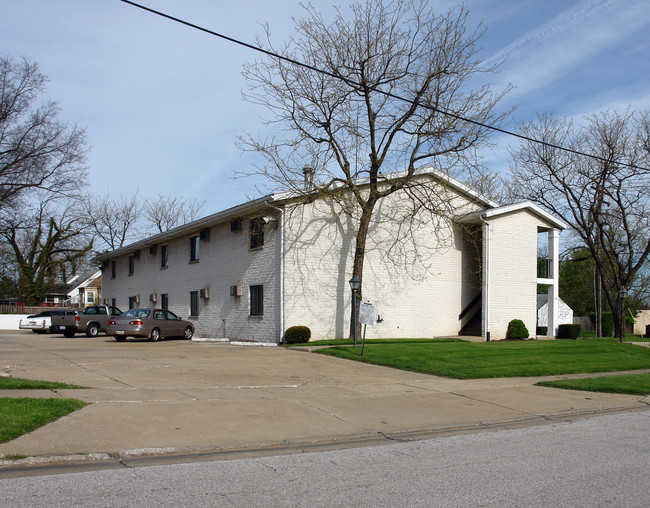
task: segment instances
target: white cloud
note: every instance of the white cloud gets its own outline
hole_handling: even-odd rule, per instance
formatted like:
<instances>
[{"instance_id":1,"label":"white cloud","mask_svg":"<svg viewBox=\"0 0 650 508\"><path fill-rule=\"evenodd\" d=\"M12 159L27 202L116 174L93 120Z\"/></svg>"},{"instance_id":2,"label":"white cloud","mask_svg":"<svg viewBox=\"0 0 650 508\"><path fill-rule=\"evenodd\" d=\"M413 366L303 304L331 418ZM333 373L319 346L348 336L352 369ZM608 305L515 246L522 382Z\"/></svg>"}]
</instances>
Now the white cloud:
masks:
<instances>
[{"instance_id":1,"label":"white cloud","mask_svg":"<svg viewBox=\"0 0 650 508\"><path fill-rule=\"evenodd\" d=\"M547 85L565 74L574 67L587 64L596 65L599 53L622 42L636 32L650 25L650 11L646 0L586 0L567 10L516 40L485 61L486 66L508 57L499 78L501 80L512 83L517 87L512 96L519 96Z\"/></svg>"}]
</instances>

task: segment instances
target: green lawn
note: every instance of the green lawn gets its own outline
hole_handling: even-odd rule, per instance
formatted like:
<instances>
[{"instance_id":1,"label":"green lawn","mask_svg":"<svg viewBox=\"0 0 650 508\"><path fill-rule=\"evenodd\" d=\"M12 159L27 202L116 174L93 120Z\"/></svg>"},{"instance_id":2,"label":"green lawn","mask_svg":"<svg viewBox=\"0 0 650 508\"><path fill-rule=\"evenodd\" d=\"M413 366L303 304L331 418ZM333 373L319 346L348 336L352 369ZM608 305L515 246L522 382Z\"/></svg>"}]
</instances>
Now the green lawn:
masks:
<instances>
[{"instance_id":1,"label":"green lawn","mask_svg":"<svg viewBox=\"0 0 650 508\"><path fill-rule=\"evenodd\" d=\"M42 426L85 406L89 404L75 399L44 399L22 398L0 398L0 443L7 442Z\"/></svg>"},{"instance_id":2,"label":"green lawn","mask_svg":"<svg viewBox=\"0 0 650 508\"><path fill-rule=\"evenodd\" d=\"M448 338L442 339L369 339L365 341L365 345L372 344L400 344L411 343L416 344L450 342L467 342L462 339ZM285 345L288 347L299 346L322 346L329 345L333 346L340 345L352 345L353 341L349 339L332 339L330 340L326 340L312 341L304 343L293 344ZM361 346L362 342L361 337L357 341L358 346Z\"/></svg>"},{"instance_id":3,"label":"green lawn","mask_svg":"<svg viewBox=\"0 0 650 508\"><path fill-rule=\"evenodd\" d=\"M641 395L650 395L650 372L643 374L638 374L607 376L593 378L562 380L538 382L537 385L559 388L588 391L626 394Z\"/></svg>"},{"instance_id":4,"label":"green lawn","mask_svg":"<svg viewBox=\"0 0 650 508\"><path fill-rule=\"evenodd\" d=\"M0 398L0 443L8 441L20 436L70 413L89 404L75 399L49 399L27 398L6 398ZM84 387L62 383L14 378L0 377L0 390L14 390L47 389L51 390L64 389L83 389Z\"/></svg>"},{"instance_id":5,"label":"green lawn","mask_svg":"<svg viewBox=\"0 0 650 508\"><path fill-rule=\"evenodd\" d=\"M615 339L599 338L578 340L547 340L487 342L424 342L420 343L391 341L387 343L366 344L364 356L361 356L361 347L335 347L318 350L318 353L406 370L461 379L552 375L577 373L606 372L643 369L650 369L650 349L629 344L618 344Z\"/></svg>"},{"instance_id":6,"label":"green lawn","mask_svg":"<svg viewBox=\"0 0 650 508\"><path fill-rule=\"evenodd\" d=\"M55 382L32 380L16 378L0 377L0 389L23 389L27 390L34 389L49 389L53 390L60 389L84 389L85 387Z\"/></svg>"}]
</instances>

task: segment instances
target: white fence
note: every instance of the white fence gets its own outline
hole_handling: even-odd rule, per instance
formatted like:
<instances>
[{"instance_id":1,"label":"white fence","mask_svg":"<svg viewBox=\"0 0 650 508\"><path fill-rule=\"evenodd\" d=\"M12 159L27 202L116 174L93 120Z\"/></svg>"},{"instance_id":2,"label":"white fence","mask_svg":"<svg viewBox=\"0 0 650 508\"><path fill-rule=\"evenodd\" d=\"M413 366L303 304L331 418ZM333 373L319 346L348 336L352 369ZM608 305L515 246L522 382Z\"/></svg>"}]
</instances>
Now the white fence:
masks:
<instances>
[{"instance_id":1,"label":"white fence","mask_svg":"<svg viewBox=\"0 0 650 508\"><path fill-rule=\"evenodd\" d=\"M19 330L19 323L21 319L25 318L30 314L0 314L0 330Z\"/></svg>"}]
</instances>

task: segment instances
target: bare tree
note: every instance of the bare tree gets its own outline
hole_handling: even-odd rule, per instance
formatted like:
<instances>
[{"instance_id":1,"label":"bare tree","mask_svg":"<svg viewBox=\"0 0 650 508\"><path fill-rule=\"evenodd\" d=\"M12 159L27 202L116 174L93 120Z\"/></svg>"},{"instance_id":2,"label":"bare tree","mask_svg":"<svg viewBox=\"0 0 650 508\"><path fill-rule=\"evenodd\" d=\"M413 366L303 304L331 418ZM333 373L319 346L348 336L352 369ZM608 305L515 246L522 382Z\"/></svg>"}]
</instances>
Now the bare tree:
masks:
<instances>
[{"instance_id":1,"label":"bare tree","mask_svg":"<svg viewBox=\"0 0 650 508\"><path fill-rule=\"evenodd\" d=\"M481 68L477 44L484 30L467 31L467 12L463 7L436 14L425 0L367 1L350 5L348 13L337 9L332 22L328 21L310 5L305 7L306 17L295 21L296 35L279 51L273 49L267 27L266 47L294 61L304 62L308 68L273 57L244 66L244 74L251 84L245 98L266 107L273 115L266 125L277 127L275 134L265 137L244 136L239 140L244 149L254 151L264 156L267 163L248 172L263 175L273 187L313 196L335 196L351 201L344 207L357 225L352 275L362 280L369 227L378 202L393 193L403 191L412 198L414 212L433 202L445 205L444 200L427 200L416 169L428 163L451 175L475 165L474 150L486 140L488 131L478 123L498 124L507 113L496 113L496 106L507 90L493 93L488 85L471 86L472 79L496 68ZM382 174L401 170L399 177L389 179ZM446 208L435 212L449 213Z\"/></svg>"},{"instance_id":2,"label":"bare tree","mask_svg":"<svg viewBox=\"0 0 650 508\"><path fill-rule=\"evenodd\" d=\"M550 144L543 145L529 141L512 153L514 161L512 172L516 191L520 196L537 202L570 224L593 258L602 281L606 299L614 315L616 336L622 341L624 334L624 298L618 289L629 288L648 261L650 253L650 156L650 124L648 112L637 114L629 111L623 114L609 111L587 117L584 125L577 125L567 119L558 119L548 115L540 116L537 121L523 126L520 133ZM600 157L600 161L553 147L561 146Z\"/></svg>"},{"instance_id":3,"label":"bare tree","mask_svg":"<svg viewBox=\"0 0 650 508\"><path fill-rule=\"evenodd\" d=\"M42 196L34 205L26 204L4 216L3 226L0 230L0 236L13 255L12 262L17 273L18 296L26 305L35 305L45 300L46 290L58 280L66 280L69 275L76 273L77 269L92 246L92 242L84 233L83 214L76 202L70 200L59 205L47 196Z\"/></svg>"},{"instance_id":4,"label":"bare tree","mask_svg":"<svg viewBox=\"0 0 650 508\"><path fill-rule=\"evenodd\" d=\"M203 204L195 200L184 200L183 198L158 195L159 197L140 201L137 191L132 197L126 197L122 195L117 199L113 199L107 193L101 197L90 196L85 201L85 208L87 216L87 222L96 239L100 240L99 252L107 249L115 250L140 237L150 235L152 227L161 233L197 219L202 210Z\"/></svg>"},{"instance_id":5,"label":"bare tree","mask_svg":"<svg viewBox=\"0 0 650 508\"><path fill-rule=\"evenodd\" d=\"M144 202L143 207L143 217L147 224L153 225L160 233L164 232L197 219L202 211L203 204L193 199L188 201L182 198L158 195L157 199L149 199Z\"/></svg>"},{"instance_id":6,"label":"bare tree","mask_svg":"<svg viewBox=\"0 0 650 508\"><path fill-rule=\"evenodd\" d=\"M112 199L107 193L100 197L89 196L84 202L87 224L93 232L94 237L101 241L99 248L100 252L107 249L114 250L124 246L128 241L135 240L139 234L138 224L141 218L142 208L138 201L136 192L131 198L120 195L120 199Z\"/></svg>"},{"instance_id":7,"label":"bare tree","mask_svg":"<svg viewBox=\"0 0 650 508\"><path fill-rule=\"evenodd\" d=\"M24 60L17 63L7 57L0 57L0 208L11 205L21 193L31 189L45 190L60 195L77 193L85 178L85 154L86 150L84 132L76 127L70 127L58 120L59 108L56 102L48 101L39 106L35 103L45 89L46 77L40 72L37 64Z\"/></svg>"}]
</instances>

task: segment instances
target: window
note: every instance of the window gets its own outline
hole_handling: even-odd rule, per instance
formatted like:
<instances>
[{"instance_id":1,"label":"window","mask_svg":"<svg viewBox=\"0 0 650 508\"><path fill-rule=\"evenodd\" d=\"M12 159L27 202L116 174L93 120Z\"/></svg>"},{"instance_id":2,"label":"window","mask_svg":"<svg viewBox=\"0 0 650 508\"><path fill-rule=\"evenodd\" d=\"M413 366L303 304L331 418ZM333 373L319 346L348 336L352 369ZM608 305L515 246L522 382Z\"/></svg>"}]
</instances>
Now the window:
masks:
<instances>
[{"instance_id":1,"label":"window","mask_svg":"<svg viewBox=\"0 0 650 508\"><path fill-rule=\"evenodd\" d=\"M161 248L161 268L167 268L168 266L168 256L169 254L168 245L163 245Z\"/></svg>"},{"instance_id":2,"label":"window","mask_svg":"<svg viewBox=\"0 0 650 508\"><path fill-rule=\"evenodd\" d=\"M95 293L91 291L92 292L86 292L86 303L94 303L95 301Z\"/></svg>"},{"instance_id":3,"label":"window","mask_svg":"<svg viewBox=\"0 0 650 508\"><path fill-rule=\"evenodd\" d=\"M190 238L190 262L195 262L199 260L199 249L200 237L201 236L197 235Z\"/></svg>"},{"instance_id":4,"label":"window","mask_svg":"<svg viewBox=\"0 0 650 508\"><path fill-rule=\"evenodd\" d=\"M263 217L257 217L250 220L250 248L254 249L263 247L264 243L264 221Z\"/></svg>"},{"instance_id":5,"label":"window","mask_svg":"<svg viewBox=\"0 0 650 508\"><path fill-rule=\"evenodd\" d=\"M250 316L263 316L263 285L257 285L253 286L250 286Z\"/></svg>"},{"instance_id":6,"label":"window","mask_svg":"<svg viewBox=\"0 0 650 508\"><path fill-rule=\"evenodd\" d=\"M128 275L130 276L134 274L135 257L132 253L130 256L129 254L129 262Z\"/></svg>"},{"instance_id":7,"label":"window","mask_svg":"<svg viewBox=\"0 0 650 508\"><path fill-rule=\"evenodd\" d=\"M133 296L131 297L129 297L129 305L128 303L129 309L133 309L136 308L137 301L137 297Z\"/></svg>"},{"instance_id":8,"label":"window","mask_svg":"<svg viewBox=\"0 0 650 508\"><path fill-rule=\"evenodd\" d=\"M168 309L169 302L168 299L168 294L161 294L161 308L164 309Z\"/></svg>"},{"instance_id":9,"label":"window","mask_svg":"<svg viewBox=\"0 0 650 508\"><path fill-rule=\"evenodd\" d=\"M197 291L194 291L190 292L190 316L194 316L195 317L199 315L199 292Z\"/></svg>"},{"instance_id":10,"label":"window","mask_svg":"<svg viewBox=\"0 0 650 508\"><path fill-rule=\"evenodd\" d=\"M114 298L112 298L111 301L111 305L112 307L116 307L117 305L116 299Z\"/></svg>"},{"instance_id":11,"label":"window","mask_svg":"<svg viewBox=\"0 0 650 508\"><path fill-rule=\"evenodd\" d=\"M111 278L114 279L116 278L116 261L111 261Z\"/></svg>"}]
</instances>

